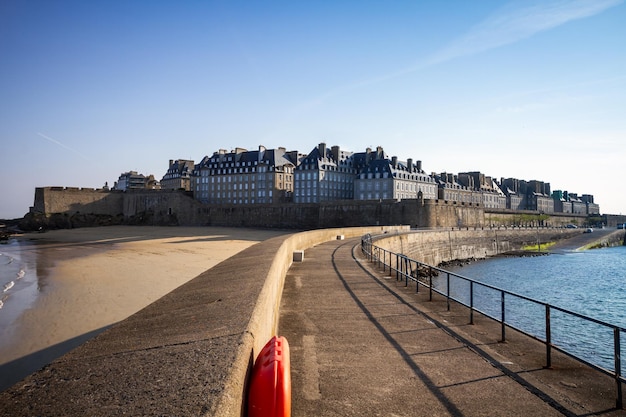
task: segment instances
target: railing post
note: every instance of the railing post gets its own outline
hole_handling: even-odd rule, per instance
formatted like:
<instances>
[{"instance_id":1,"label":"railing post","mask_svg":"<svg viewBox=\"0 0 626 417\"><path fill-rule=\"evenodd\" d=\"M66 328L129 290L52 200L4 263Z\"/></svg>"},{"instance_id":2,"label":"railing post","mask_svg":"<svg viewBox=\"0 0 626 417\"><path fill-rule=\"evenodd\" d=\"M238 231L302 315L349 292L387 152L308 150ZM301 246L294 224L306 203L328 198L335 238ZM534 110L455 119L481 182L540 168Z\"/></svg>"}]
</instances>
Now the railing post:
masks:
<instances>
[{"instance_id":1,"label":"railing post","mask_svg":"<svg viewBox=\"0 0 626 417\"><path fill-rule=\"evenodd\" d=\"M504 291L501 291L501 342L505 342L506 341L505 334L505 295Z\"/></svg>"},{"instance_id":2,"label":"railing post","mask_svg":"<svg viewBox=\"0 0 626 417\"><path fill-rule=\"evenodd\" d=\"M474 319L473 321L474 315L474 285L473 281L470 281L470 324L474 324Z\"/></svg>"},{"instance_id":3,"label":"railing post","mask_svg":"<svg viewBox=\"0 0 626 417\"><path fill-rule=\"evenodd\" d=\"M415 273L416 289L416 293L420 292L419 291L419 279L420 271L419 264L416 260L415 270L416 274Z\"/></svg>"},{"instance_id":4,"label":"railing post","mask_svg":"<svg viewBox=\"0 0 626 417\"><path fill-rule=\"evenodd\" d=\"M447 310L448 311L450 311L450 274L451 273L447 272L447 282L446 286L447 286L446 292Z\"/></svg>"},{"instance_id":5,"label":"railing post","mask_svg":"<svg viewBox=\"0 0 626 417\"><path fill-rule=\"evenodd\" d=\"M408 280L409 276L408 273L409 268L408 261L409 263L408 257L405 256L404 259L404 269L405 283L405 287L408 287Z\"/></svg>"},{"instance_id":6,"label":"railing post","mask_svg":"<svg viewBox=\"0 0 626 417\"><path fill-rule=\"evenodd\" d=\"M433 295L433 284L432 273L429 277L429 301L432 301Z\"/></svg>"},{"instance_id":7,"label":"railing post","mask_svg":"<svg viewBox=\"0 0 626 417\"><path fill-rule=\"evenodd\" d=\"M623 408L622 392L621 373L621 353L620 334L620 330L618 327L614 327L614 347L615 369L615 376L617 391L616 408L621 409Z\"/></svg>"},{"instance_id":8,"label":"railing post","mask_svg":"<svg viewBox=\"0 0 626 417\"><path fill-rule=\"evenodd\" d=\"M545 320L546 330L545 328L546 336L546 368L551 368L551 314L550 305L546 304L545 307Z\"/></svg>"},{"instance_id":9,"label":"railing post","mask_svg":"<svg viewBox=\"0 0 626 417\"><path fill-rule=\"evenodd\" d=\"M396 278L397 282L399 278L399 255L400 254L396 253Z\"/></svg>"},{"instance_id":10,"label":"railing post","mask_svg":"<svg viewBox=\"0 0 626 417\"><path fill-rule=\"evenodd\" d=\"M387 263L387 251L385 250L383 250L383 273L387 272L386 271Z\"/></svg>"}]
</instances>

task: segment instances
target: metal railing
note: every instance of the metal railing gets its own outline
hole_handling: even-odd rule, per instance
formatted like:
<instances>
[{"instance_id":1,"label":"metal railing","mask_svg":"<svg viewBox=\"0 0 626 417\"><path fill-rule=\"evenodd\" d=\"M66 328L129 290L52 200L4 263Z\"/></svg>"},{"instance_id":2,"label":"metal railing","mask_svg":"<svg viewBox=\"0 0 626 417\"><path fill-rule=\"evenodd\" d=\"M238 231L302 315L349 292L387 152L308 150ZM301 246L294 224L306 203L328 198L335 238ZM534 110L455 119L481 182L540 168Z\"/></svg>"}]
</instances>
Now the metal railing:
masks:
<instances>
[{"instance_id":1,"label":"metal railing","mask_svg":"<svg viewBox=\"0 0 626 417\"><path fill-rule=\"evenodd\" d=\"M622 383L626 381L621 369L621 333L626 332L625 328L618 326L509 291L473 280L443 269L414 260L402 254L393 252L372 244L372 237L368 234L361 238L361 250L371 262L391 276L395 275L397 281L404 281L406 287L415 282L417 292L423 287L429 291L429 300L433 301L433 292L446 297L447 309L450 310L452 300L469 308L469 323L474 324L474 311L500 323L501 341L506 341L506 329L511 328L543 343L546 349L546 368L552 367L552 349L556 350L614 378L616 386L616 408L623 409L622 390ZM570 318L583 320L583 322L600 326L612 334L613 369L589 361L569 348L555 344L552 336L555 329L553 317L554 312ZM514 324L512 319L506 315L508 305L521 303L538 307L542 310L543 328L532 332ZM491 312L478 309L475 304L477 290L494 292L498 295L489 300L499 304L499 308L491 306ZM451 286L461 282L470 287L465 292L466 300L461 299L461 296L452 293ZM443 290L435 284L433 279L446 282ZM438 278L443 275L445 279ZM610 340L606 343L611 344Z\"/></svg>"}]
</instances>

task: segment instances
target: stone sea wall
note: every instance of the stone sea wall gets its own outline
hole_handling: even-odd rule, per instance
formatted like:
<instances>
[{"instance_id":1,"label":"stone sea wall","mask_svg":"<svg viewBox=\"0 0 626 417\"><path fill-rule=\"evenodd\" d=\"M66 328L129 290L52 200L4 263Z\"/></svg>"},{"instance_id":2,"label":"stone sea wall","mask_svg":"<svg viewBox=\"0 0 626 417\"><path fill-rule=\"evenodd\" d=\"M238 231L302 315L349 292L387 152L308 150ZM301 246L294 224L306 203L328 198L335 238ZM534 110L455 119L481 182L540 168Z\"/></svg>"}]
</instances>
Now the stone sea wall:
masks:
<instances>
[{"instance_id":1,"label":"stone sea wall","mask_svg":"<svg viewBox=\"0 0 626 417\"><path fill-rule=\"evenodd\" d=\"M410 258L431 265L438 265L443 262L475 258L480 259L507 252L522 250L524 246L535 245L539 242L553 242L580 234L580 229L554 228L526 229L514 228L496 228L494 229L460 230L449 230L407 233L396 235L383 236L375 239L376 245L392 252L405 254Z\"/></svg>"},{"instance_id":2,"label":"stone sea wall","mask_svg":"<svg viewBox=\"0 0 626 417\"><path fill-rule=\"evenodd\" d=\"M521 217L532 223L533 211L521 216L519 212L500 210L496 216L481 206L438 200L388 200L366 201L345 200L316 204L236 205L207 205L195 200L190 192L157 190L136 190L122 191L61 187L36 188L34 206L21 224L22 229L31 230L50 228L65 228L119 224L250 227L306 230L338 227L408 225L414 228L480 228L519 223ZM560 226L569 222L584 223L586 216L562 215L554 214L540 221Z\"/></svg>"}]
</instances>

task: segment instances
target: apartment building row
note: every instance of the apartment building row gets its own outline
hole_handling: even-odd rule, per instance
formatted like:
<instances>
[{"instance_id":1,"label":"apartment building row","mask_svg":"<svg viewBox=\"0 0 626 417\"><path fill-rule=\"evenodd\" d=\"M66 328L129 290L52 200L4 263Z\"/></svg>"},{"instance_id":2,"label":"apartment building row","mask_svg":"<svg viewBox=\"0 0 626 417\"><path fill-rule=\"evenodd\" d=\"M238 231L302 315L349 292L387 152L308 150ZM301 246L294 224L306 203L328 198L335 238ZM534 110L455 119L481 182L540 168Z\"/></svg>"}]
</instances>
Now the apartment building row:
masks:
<instances>
[{"instance_id":1,"label":"apartment building row","mask_svg":"<svg viewBox=\"0 0 626 417\"><path fill-rule=\"evenodd\" d=\"M252 151L242 148L231 150L220 149L196 164L191 160L170 160L168 169L159 184L152 176L145 177L133 171L122 174L113 188L120 190L135 188L170 189L182 189L193 193L194 198L206 204L237 204L316 203L340 200L375 200L436 199L465 204L472 204L494 209L530 210L549 213L599 214L599 205L594 203L592 194L579 195L559 190L551 192L549 183L534 180L528 181L512 178L495 179L480 172L425 174L421 161L410 159L402 161L395 156L389 157L379 145L375 150L368 148L363 152L351 152L336 146L329 147L323 142L306 154L281 148L267 149L262 146Z\"/></svg>"}]
</instances>

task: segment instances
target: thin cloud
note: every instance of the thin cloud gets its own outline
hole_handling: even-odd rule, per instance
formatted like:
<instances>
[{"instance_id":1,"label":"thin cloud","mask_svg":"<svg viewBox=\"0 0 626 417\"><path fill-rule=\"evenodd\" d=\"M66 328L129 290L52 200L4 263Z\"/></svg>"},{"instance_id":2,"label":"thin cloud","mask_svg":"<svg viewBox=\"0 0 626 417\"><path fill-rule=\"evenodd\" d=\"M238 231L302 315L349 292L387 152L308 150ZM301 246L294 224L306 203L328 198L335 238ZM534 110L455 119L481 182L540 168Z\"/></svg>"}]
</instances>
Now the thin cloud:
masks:
<instances>
[{"instance_id":1,"label":"thin cloud","mask_svg":"<svg viewBox=\"0 0 626 417\"><path fill-rule=\"evenodd\" d=\"M400 77L439 64L458 58L476 54L524 40L537 34L577 20L593 16L601 13L608 9L622 4L625 0L543 0L527 1L520 0L512 2L498 10L469 30L466 34L455 40L429 58L413 65L374 77L368 78L339 86L292 108L287 119L305 110L319 106L329 99L340 94Z\"/></svg>"},{"instance_id":2,"label":"thin cloud","mask_svg":"<svg viewBox=\"0 0 626 417\"><path fill-rule=\"evenodd\" d=\"M41 137L59 146L76 154L89 162L89 158L77 151L54 139L48 136L38 132L37 134Z\"/></svg>"},{"instance_id":3,"label":"thin cloud","mask_svg":"<svg viewBox=\"0 0 626 417\"><path fill-rule=\"evenodd\" d=\"M537 34L565 24L572 21L589 17L621 4L624 0L555 0L532 3L524 2L513 2L499 10L474 27L465 35L453 42L433 56L425 65L428 66L448 61L459 57L472 55L523 40Z\"/></svg>"},{"instance_id":4,"label":"thin cloud","mask_svg":"<svg viewBox=\"0 0 626 417\"><path fill-rule=\"evenodd\" d=\"M537 34L557 27L575 20L591 17L608 9L622 4L625 0L554 0L533 2L523 1L515 1L503 7L472 28L466 34L455 40L429 58L412 66L401 69L340 88L334 91L346 90L374 84L408 74L432 66L465 56L473 55L524 40Z\"/></svg>"}]
</instances>

